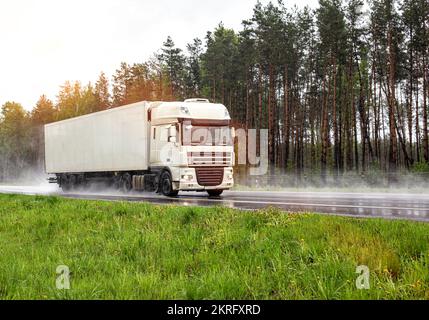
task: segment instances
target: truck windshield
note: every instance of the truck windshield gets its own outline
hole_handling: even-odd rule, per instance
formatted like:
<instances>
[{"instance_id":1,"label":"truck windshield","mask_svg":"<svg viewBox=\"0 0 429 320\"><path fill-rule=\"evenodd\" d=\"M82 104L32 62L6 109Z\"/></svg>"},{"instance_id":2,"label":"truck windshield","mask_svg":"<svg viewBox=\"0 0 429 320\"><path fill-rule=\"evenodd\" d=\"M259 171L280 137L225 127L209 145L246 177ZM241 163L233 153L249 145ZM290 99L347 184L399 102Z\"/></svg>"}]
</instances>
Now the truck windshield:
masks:
<instances>
[{"instance_id":1,"label":"truck windshield","mask_svg":"<svg viewBox=\"0 0 429 320\"><path fill-rule=\"evenodd\" d=\"M195 126L184 124L183 127L183 145L188 146L232 146L233 144L232 136L231 132L231 128L227 126Z\"/></svg>"}]
</instances>

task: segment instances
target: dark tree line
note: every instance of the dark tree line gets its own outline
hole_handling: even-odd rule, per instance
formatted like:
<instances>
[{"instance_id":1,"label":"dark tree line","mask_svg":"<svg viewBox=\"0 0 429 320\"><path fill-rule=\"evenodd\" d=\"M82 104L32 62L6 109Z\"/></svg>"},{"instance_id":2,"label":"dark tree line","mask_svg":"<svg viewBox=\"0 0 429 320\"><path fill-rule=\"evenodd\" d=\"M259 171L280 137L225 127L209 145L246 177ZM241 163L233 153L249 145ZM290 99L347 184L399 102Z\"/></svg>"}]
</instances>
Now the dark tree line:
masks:
<instances>
[{"instance_id":1,"label":"dark tree line","mask_svg":"<svg viewBox=\"0 0 429 320\"><path fill-rule=\"evenodd\" d=\"M122 63L110 81L103 72L96 83L83 86L78 82L66 82L61 88L54 102L42 96L32 112L25 112L21 105L11 102L2 106L0 124L0 179L18 172L27 166L41 165L40 157L42 141L39 128L42 124L143 100L180 100L192 97L203 97L225 104L229 109L237 127L269 130L269 161L272 168L280 168L297 174L314 173L340 175L345 172L366 172L370 170L389 172L419 168L423 170L429 168L428 110L429 82L429 2L425 0L349 0L320 0L318 8L289 9L281 2L266 5L256 4L252 17L244 21L242 31L236 32L220 24L214 31L208 32L204 41L195 38L182 52L169 37L158 52L147 62L130 64Z\"/></svg>"}]
</instances>

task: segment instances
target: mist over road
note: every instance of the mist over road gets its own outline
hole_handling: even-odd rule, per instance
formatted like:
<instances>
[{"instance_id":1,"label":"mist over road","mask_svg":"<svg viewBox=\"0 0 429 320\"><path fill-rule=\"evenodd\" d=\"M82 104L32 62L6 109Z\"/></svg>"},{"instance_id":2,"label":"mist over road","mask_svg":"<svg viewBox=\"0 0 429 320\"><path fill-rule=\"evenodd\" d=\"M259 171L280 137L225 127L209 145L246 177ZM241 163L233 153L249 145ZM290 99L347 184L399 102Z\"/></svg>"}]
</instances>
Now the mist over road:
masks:
<instances>
[{"instance_id":1,"label":"mist over road","mask_svg":"<svg viewBox=\"0 0 429 320\"><path fill-rule=\"evenodd\" d=\"M286 211L295 212L315 212L319 213L359 217L377 217L393 219L402 219L424 221L429 222L429 194L372 193L314 192L292 192L226 191L221 198L208 198L206 193L182 192L175 198L169 198L153 193L136 193L124 194L110 190L64 193L54 185L45 185L43 186L0 186L0 193L6 193L36 195L54 195L69 198L116 201L133 201L148 202L158 204L172 204L188 206L223 206L232 208L253 210L269 207L276 207Z\"/></svg>"}]
</instances>

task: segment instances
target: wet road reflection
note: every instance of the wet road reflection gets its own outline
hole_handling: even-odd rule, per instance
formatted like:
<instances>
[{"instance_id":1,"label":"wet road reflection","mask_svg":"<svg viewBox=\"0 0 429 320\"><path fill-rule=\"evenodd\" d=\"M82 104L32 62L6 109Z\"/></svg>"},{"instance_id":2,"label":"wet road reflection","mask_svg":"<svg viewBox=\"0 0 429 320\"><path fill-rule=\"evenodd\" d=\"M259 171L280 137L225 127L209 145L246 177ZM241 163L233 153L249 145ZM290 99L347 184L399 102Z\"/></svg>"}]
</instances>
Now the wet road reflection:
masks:
<instances>
[{"instance_id":1,"label":"wet road reflection","mask_svg":"<svg viewBox=\"0 0 429 320\"><path fill-rule=\"evenodd\" d=\"M188 206L223 206L231 208L254 210L269 207L276 207L289 212L315 212L329 214L364 217L396 218L425 221L429 222L429 194L368 193L347 193L335 192L331 193L321 192L259 192L233 191L225 192L223 196L218 198L208 198L205 193L181 193L177 198L168 198L152 193L132 193L126 195L109 191L94 191L82 193L74 193L64 194L54 186L33 187L13 186L0 186L0 193L41 194L46 194L63 196L68 198L95 199L115 201L143 201L160 204L174 204Z\"/></svg>"}]
</instances>

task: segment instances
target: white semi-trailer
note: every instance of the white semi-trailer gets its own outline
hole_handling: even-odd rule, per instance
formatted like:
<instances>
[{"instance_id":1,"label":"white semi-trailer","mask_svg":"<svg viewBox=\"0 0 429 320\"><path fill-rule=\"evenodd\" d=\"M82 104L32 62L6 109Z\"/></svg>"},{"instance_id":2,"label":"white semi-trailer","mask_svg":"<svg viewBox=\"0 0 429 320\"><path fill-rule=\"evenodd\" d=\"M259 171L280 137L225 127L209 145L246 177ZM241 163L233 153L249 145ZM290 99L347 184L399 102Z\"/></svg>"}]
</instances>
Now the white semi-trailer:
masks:
<instances>
[{"instance_id":1,"label":"white semi-trailer","mask_svg":"<svg viewBox=\"0 0 429 320\"><path fill-rule=\"evenodd\" d=\"M224 105L211 103L204 99L190 99L183 102L141 102L45 125L45 164L46 172L55 176L50 178L50 182L57 183L65 191L85 186L92 181L107 181L114 187L127 192L131 190L142 191L156 191L168 196L176 196L179 191L207 191L210 196L218 196L225 190L233 187L233 167L234 163L233 130L230 126L230 115Z\"/></svg>"}]
</instances>

